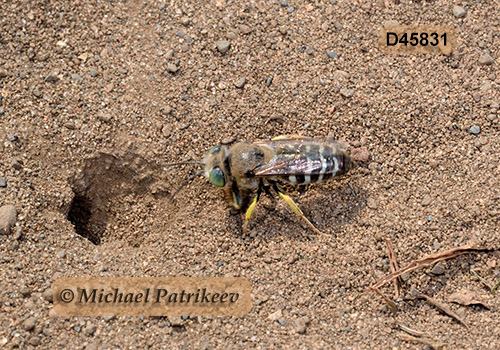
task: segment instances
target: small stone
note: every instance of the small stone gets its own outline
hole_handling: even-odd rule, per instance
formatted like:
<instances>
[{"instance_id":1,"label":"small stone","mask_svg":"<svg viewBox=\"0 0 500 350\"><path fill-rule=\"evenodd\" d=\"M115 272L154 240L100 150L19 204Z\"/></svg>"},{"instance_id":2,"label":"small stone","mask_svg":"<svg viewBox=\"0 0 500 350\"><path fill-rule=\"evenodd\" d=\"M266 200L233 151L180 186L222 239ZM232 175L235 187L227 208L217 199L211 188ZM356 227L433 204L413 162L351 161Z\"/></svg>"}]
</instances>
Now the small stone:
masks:
<instances>
[{"instance_id":1,"label":"small stone","mask_svg":"<svg viewBox=\"0 0 500 350\"><path fill-rule=\"evenodd\" d=\"M21 240L22 236L22 228L19 226L18 225L15 229L15 233L13 237L13 239L17 240Z\"/></svg>"},{"instance_id":2,"label":"small stone","mask_svg":"<svg viewBox=\"0 0 500 350\"><path fill-rule=\"evenodd\" d=\"M283 7L287 7L288 6L288 2L284 0L281 0L280 3L281 6Z\"/></svg>"},{"instance_id":3,"label":"small stone","mask_svg":"<svg viewBox=\"0 0 500 350\"><path fill-rule=\"evenodd\" d=\"M181 24L185 26L188 26L189 25L191 21L189 17L185 16L184 15L181 19Z\"/></svg>"},{"instance_id":4,"label":"small stone","mask_svg":"<svg viewBox=\"0 0 500 350\"><path fill-rule=\"evenodd\" d=\"M51 303L53 302L53 293L52 288L48 287L42 294L42 298L47 301Z\"/></svg>"},{"instance_id":5,"label":"small stone","mask_svg":"<svg viewBox=\"0 0 500 350\"><path fill-rule=\"evenodd\" d=\"M34 336L30 338L28 342L31 345L36 346L40 345L41 341L40 337Z\"/></svg>"},{"instance_id":6,"label":"small stone","mask_svg":"<svg viewBox=\"0 0 500 350\"><path fill-rule=\"evenodd\" d=\"M494 60L488 52L484 52L480 57L478 61L480 65L490 65L494 63L495 62Z\"/></svg>"},{"instance_id":7,"label":"small stone","mask_svg":"<svg viewBox=\"0 0 500 350\"><path fill-rule=\"evenodd\" d=\"M283 317L283 314L281 309L278 309L278 310L268 316L268 320L269 319L272 321L277 321Z\"/></svg>"},{"instance_id":8,"label":"small stone","mask_svg":"<svg viewBox=\"0 0 500 350\"><path fill-rule=\"evenodd\" d=\"M36 89L33 91L33 95L37 97L41 97L41 95L42 95L40 90Z\"/></svg>"},{"instance_id":9,"label":"small stone","mask_svg":"<svg viewBox=\"0 0 500 350\"><path fill-rule=\"evenodd\" d=\"M428 206L432 201L432 199L429 195L425 195L421 203L423 207L424 206Z\"/></svg>"},{"instance_id":10,"label":"small stone","mask_svg":"<svg viewBox=\"0 0 500 350\"><path fill-rule=\"evenodd\" d=\"M239 27L241 33L246 34L244 35L251 33L252 29L250 26L243 24Z\"/></svg>"},{"instance_id":11,"label":"small stone","mask_svg":"<svg viewBox=\"0 0 500 350\"><path fill-rule=\"evenodd\" d=\"M301 317L297 319L296 319L294 323L295 323L295 329L296 333L300 334L304 334L306 331L307 325L309 324L310 320L308 317Z\"/></svg>"},{"instance_id":12,"label":"small stone","mask_svg":"<svg viewBox=\"0 0 500 350\"><path fill-rule=\"evenodd\" d=\"M293 13L294 12L294 8L295 7L291 6L287 8L287 12L289 13Z\"/></svg>"},{"instance_id":13,"label":"small stone","mask_svg":"<svg viewBox=\"0 0 500 350\"><path fill-rule=\"evenodd\" d=\"M93 324L91 325L87 325L87 327L85 327L84 332L86 335L91 336L95 333L97 329L97 325Z\"/></svg>"},{"instance_id":14,"label":"small stone","mask_svg":"<svg viewBox=\"0 0 500 350\"><path fill-rule=\"evenodd\" d=\"M179 37L183 38L185 36L185 32L181 29L178 31L177 31L176 35Z\"/></svg>"},{"instance_id":15,"label":"small stone","mask_svg":"<svg viewBox=\"0 0 500 350\"><path fill-rule=\"evenodd\" d=\"M0 115L3 115L4 114L4 110L3 107L0 107Z\"/></svg>"},{"instance_id":16,"label":"small stone","mask_svg":"<svg viewBox=\"0 0 500 350\"><path fill-rule=\"evenodd\" d=\"M225 54L230 48L230 43L226 40L218 40L220 41L216 41L216 45L218 50L220 53Z\"/></svg>"},{"instance_id":17,"label":"small stone","mask_svg":"<svg viewBox=\"0 0 500 350\"><path fill-rule=\"evenodd\" d=\"M437 263L439 264L434 265L434 266L431 271L432 274L437 275L441 275L445 273L445 271L441 264Z\"/></svg>"},{"instance_id":18,"label":"small stone","mask_svg":"<svg viewBox=\"0 0 500 350\"><path fill-rule=\"evenodd\" d=\"M5 179L0 177L0 188L4 188L8 185L7 184Z\"/></svg>"},{"instance_id":19,"label":"small stone","mask_svg":"<svg viewBox=\"0 0 500 350\"><path fill-rule=\"evenodd\" d=\"M0 208L0 235L6 235L10 234L11 230L11 229L15 224L17 220L17 213L16 208L12 205L5 205L1 207Z\"/></svg>"},{"instance_id":20,"label":"small stone","mask_svg":"<svg viewBox=\"0 0 500 350\"><path fill-rule=\"evenodd\" d=\"M333 59L338 58L338 54L335 52L331 50L327 50L326 52L329 58Z\"/></svg>"},{"instance_id":21,"label":"small stone","mask_svg":"<svg viewBox=\"0 0 500 350\"><path fill-rule=\"evenodd\" d=\"M362 162L366 162L368 161L370 157L370 153L367 148L363 147L359 148L357 148L352 150L351 153L351 158L355 161Z\"/></svg>"},{"instance_id":22,"label":"small stone","mask_svg":"<svg viewBox=\"0 0 500 350\"><path fill-rule=\"evenodd\" d=\"M108 322L109 321L114 319L116 317L114 316L103 316L104 321Z\"/></svg>"},{"instance_id":23,"label":"small stone","mask_svg":"<svg viewBox=\"0 0 500 350\"><path fill-rule=\"evenodd\" d=\"M75 129L75 125L73 121L68 121L63 124L64 127L70 130L74 130Z\"/></svg>"},{"instance_id":24,"label":"small stone","mask_svg":"<svg viewBox=\"0 0 500 350\"><path fill-rule=\"evenodd\" d=\"M370 198L367 199L367 204L368 208L375 210L379 207L378 206L375 200L376 199L374 199L370 197Z\"/></svg>"},{"instance_id":25,"label":"small stone","mask_svg":"<svg viewBox=\"0 0 500 350\"><path fill-rule=\"evenodd\" d=\"M110 122L112 118L112 116L110 114L102 112L98 112L96 116L98 120L105 122Z\"/></svg>"},{"instance_id":26,"label":"small stone","mask_svg":"<svg viewBox=\"0 0 500 350\"><path fill-rule=\"evenodd\" d=\"M172 327L179 327L184 325L184 323L181 317L177 316L169 316L168 319Z\"/></svg>"},{"instance_id":27,"label":"small stone","mask_svg":"<svg viewBox=\"0 0 500 350\"><path fill-rule=\"evenodd\" d=\"M175 73L177 72L179 68L173 63L168 63L167 66L167 72L171 73Z\"/></svg>"},{"instance_id":28,"label":"small stone","mask_svg":"<svg viewBox=\"0 0 500 350\"><path fill-rule=\"evenodd\" d=\"M55 75L48 75L45 80L46 82L50 82L55 83L59 81L59 78Z\"/></svg>"},{"instance_id":29,"label":"small stone","mask_svg":"<svg viewBox=\"0 0 500 350\"><path fill-rule=\"evenodd\" d=\"M83 79L80 75L76 74L71 74L71 77L73 80L82 81Z\"/></svg>"},{"instance_id":30,"label":"small stone","mask_svg":"<svg viewBox=\"0 0 500 350\"><path fill-rule=\"evenodd\" d=\"M271 84L273 80L273 76L271 76L267 78L265 83L268 88Z\"/></svg>"},{"instance_id":31,"label":"small stone","mask_svg":"<svg viewBox=\"0 0 500 350\"><path fill-rule=\"evenodd\" d=\"M168 60L172 59L174 55L174 51L173 49L169 49L165 55L166 59L168 59Z\"/></svg>"},{"instance_id":32,"label":"small stone","mask_svg":"<svg viewBox=\"0 0 500 350\"><path fill-rule=\"evenodd\" d=\"M114 84L112 83L110 83L104 86L104 90L107 94L108 93L112 92L114 88Z\"/></svg>"},{"instance_id":33,"label":"small stone","mask_svg":"<svg viewBox=\"0 0 500 350\"><path fill-rule=\"evenodd\" d=\"M239 79L234 83L236 87L241 89L242 88L243 88L246 83L246 77L243 77Z\"/></svg>"},{"instance_id":34,"label":"small stone","mask_svg":"<svg viewBox=\"0 0 500 350\"><path fill-rule=\"evenodd\" d=\"M57 253L57 256L60 258L64 258L66 257L66 253L65 251L61 251Z\"/></svg>"},{"instance_id":35,"label":"small stone","mask_svg":"<svg viewBox=\"0 0 500 350\"><path fill-rule=\"evenodd\" d=\"M22 161L18 159L14 159L11 164L13 168L17 170L21 170L23 169L23 165Z\"/></svg>"},{"instance_id":36,"label":"small stone","mask_svg":"<svg viewBox=\"0 0 500 350\"><path fill-rule=\"evenodd\" d=\"M94 69L91 69L90 72L91 77L96 77L98 76L98 72Z\"/></svg>"},{"instance_id":37,"label":"small stone","mask_svg":"<svg viewBox=\"0 0 500 350\"><path fill-rule=\"evenodd\" d=\"M342 88L340 91L340 94L345 97L352 97L354 93L355 92L351 89Z\"/></svg>"},{"instance_id":38,"label":"small stone","mask_svg":"<svg viewBox=\"0 0 500 350\"><path fill-rule=\"evenodd\" d=\"M36 318L32 317L31 317L27 319L23 322L23 328L28 331L30 331L34 329L37 323L37 322Z\"/></svg>"},{"instance_id":39,"label":"small stone","mask_svg":"<svg viewBox=\"0 0 500 350\"><path fill-rule=\"evenodd\" d=\"M463 7L455 5L452 10L453 14L456 18L462 18L466 16L466 11Z\"/></svg>"},{"instance_id":40,"label":"small stone","mask_svg":"<svg viewBox=\"0 0 500 350\"><path fill-rule=\"evenodd\" d=\"M469 132L470 134L477 135L481 132L480 126L474 125L470 127Z\"/></svg>"}]
</instances>

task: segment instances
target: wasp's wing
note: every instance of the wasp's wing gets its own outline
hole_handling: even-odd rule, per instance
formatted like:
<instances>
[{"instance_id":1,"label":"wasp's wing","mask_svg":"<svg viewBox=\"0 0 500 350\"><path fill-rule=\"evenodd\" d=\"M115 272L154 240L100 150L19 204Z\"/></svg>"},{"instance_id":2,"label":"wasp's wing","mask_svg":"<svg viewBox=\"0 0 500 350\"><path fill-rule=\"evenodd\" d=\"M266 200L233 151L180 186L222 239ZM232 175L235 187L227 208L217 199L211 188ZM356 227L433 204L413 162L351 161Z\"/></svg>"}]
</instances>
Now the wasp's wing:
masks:
<instances>
[{"instance_id":1,"label":"wasp's wing","mask_svg":"<svg viewBox=\"0 0 500 350\"><path fill-rule=\"evenodd\" d=\"M254 171L255 177L265 177L291 175L299 175L303 174L312 175L319 174L324 168L324 162L322 151L329 150L330 154L340 148L334 140L330 139L294 138L288 139L276 139L269 141L255 142L261 147L267 147L273 150L275 155L267 164L257 167Z\"/></svg>"}]
</instances>

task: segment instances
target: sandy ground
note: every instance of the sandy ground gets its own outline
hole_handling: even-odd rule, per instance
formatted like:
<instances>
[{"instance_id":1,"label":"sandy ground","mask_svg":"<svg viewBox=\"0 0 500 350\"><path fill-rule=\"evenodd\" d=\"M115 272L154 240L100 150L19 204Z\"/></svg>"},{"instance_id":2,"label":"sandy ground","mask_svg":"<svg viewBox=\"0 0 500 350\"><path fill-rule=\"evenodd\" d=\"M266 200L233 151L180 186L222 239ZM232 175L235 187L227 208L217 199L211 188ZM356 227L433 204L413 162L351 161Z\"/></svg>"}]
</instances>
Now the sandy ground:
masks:
<instances>
[{"instance_id":1,"label":"sandy ground","mask_svg":"<svg viewBox=\"0 0 500 350\"><path fill-rule=\"evenodd\" d=\"M363 295L365 289L390 272L384 234L392 242L400 267L425 255L468 244L499 248L500 181L499 2L493 1L458 3L443 1L212 1L1 1L0 6L0 186L0 205L14 204L18 221L10 234L0 236L0 347L100 349L170 348L227 349L252 348L423 349L429 346L400 339L401 325L421 332L426 337L445 344L451 349L500 349L500 299L488 291L500 278L499 252L468 254L404 276L403 294L396 302L399 311L391 313L381 298L373 294ZM266 139L292 133L315 137L333 136L356 148L366 148L371 157L344 179L289 192L306 214L327 237L317 237L282 203L264 199L256 211L247 236L241 235L241 221L226 206L220 190L198 178L171 202L167 198L196 168L164 168L163 162L201 160L208 150L222 141ZM56 317L52 311L51 284L60 276L243 276L252 283L253 310L245 317ZM388 56L376 48L378 28L389 20L404 24L449 24L458 30L458 47L450 57L430 55ZM404 297L420 292L439 300L465 320L467 328L422 300L410 301ZM450 303L451 294L466 289L490 308ZM219 40L227 40L231 46L223 55L215 44ZM453 5L462 5L466 13L458 19L452 12ZM391 284L381 290L393 298Z\"/></svg>"}]
</instances>

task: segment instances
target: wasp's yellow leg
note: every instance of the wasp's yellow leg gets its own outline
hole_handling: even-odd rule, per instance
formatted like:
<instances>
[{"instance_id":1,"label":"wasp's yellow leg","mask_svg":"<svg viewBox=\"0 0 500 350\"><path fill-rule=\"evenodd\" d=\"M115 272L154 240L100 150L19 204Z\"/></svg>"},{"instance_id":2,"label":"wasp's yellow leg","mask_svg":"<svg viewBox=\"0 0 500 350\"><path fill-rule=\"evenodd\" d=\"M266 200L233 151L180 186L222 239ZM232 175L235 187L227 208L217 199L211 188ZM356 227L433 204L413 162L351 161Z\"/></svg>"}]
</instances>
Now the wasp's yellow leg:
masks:
<instances>
[{"instance_id":1,"label":"wasp's yellow leg","mask_svg":"<svg viewBox=\"0 0 500 350\"><path fill-rule=\"evenodd\" d=\"M308 137L300 135L295 134L291 134L289 135L282 135L272 138L272 141L282 140L291 139L299 139L308 138Z\"/></svg>"},{"instance_id":2,"label":"wasp's yellow leg","mask_svg":"<svg viewBox=\"0 0 500 350\"><path fill-rule=\"evenodd\" d=\"M283 198L285 201L298 216L316 233L320 235L324 235L324 233L318 230L305 216L301 210L292 199L292 198L282 192L278 190L279 191L277 191L281 198Z\"/></svg>"},{"instance_id":3,"label":"wasp's yellow leg","mask_svg":"<svg viewBox=\"0 0 500 350\"><path fill-rule=\"evenodd\" d=\"M260 190L256 195L254 199L246 211L245 216L245 220L243 226L243 234L246 234L247 232L247 227L254 209L255 209L257 203L260 197Z\"/></svg>"}]
</instances>

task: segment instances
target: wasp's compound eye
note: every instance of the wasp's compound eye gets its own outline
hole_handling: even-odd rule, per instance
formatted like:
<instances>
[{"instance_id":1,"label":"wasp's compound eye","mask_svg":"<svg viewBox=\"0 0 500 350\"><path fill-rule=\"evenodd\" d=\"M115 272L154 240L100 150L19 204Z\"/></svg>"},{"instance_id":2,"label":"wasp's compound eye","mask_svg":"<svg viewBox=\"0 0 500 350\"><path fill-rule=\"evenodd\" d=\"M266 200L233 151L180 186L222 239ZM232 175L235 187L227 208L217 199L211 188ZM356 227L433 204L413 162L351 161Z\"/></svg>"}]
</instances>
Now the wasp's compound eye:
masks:
<instances>
[{"instance_id":1,"label":"wasp's compound eye","mask_svg":"<svg viewBox=\"0 0 500 350\"><path fill-rule=\"evenodd\" d=\"M209 174L209 181L214 185L218 187L223 187L225 184L225 180L223 172L219 167L216 167L211 170Z\"/></svg>"}]
</instances>

